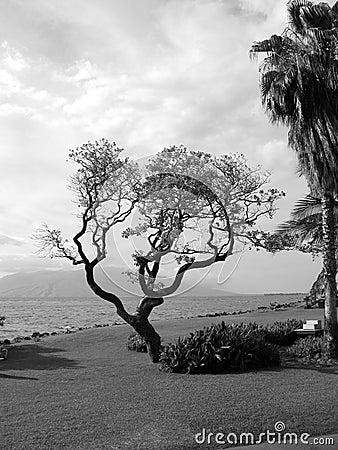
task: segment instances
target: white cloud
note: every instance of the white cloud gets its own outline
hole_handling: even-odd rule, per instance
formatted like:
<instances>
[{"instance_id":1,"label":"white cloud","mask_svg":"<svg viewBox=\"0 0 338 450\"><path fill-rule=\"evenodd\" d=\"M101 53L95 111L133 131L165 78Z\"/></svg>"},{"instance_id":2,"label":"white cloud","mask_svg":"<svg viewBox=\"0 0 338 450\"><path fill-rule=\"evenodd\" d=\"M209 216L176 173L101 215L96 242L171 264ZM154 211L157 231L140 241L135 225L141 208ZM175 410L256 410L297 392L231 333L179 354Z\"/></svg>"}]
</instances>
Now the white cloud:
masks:
<instances>
[{"instance_id":1,"label":"white cloud","mask_svg":"<svg viewBox=\"0 0 338 450\"><path fill-rule=\"evenodd\" d=\"M24 242L22 239L21 239L11 236L1 233L0 234L0 243L1 247L3 245L22 246Z\"/></svg>"},{"instance_id":2,"label":"white cloud","mask_svg":"<svg viewBox=\"0 0 338 450\"><path fill-rule=\"evenodd\" d=\"M98 76L99 70L98 72L98 67L94 64L87 60L80 61L76 61L75 64L66 69L66 71L62 73L55 73L55 78L65 82L72 83L77 83L94 79Z\"/></svg>"},{"instance_id":3,"label":"white cloud","mask_svg":"<svg viewBox=\"0 0 338 450\"><path fill-rule=\"evenodd\" d=\"M0 11L9 10L10 24L5 21L6 14L0 15L0 23L7 39L0 49L0 58L3 63L0 73L0 161L3 168L2 189L8 194L0 206L5 225L3 233L30 236L33 227L46 220L71 232L76 221L65 185L72 168L66 165L67 149L103 136L116 141L118 145L141 157L161 150L163 146L178 144L218 154L222 152L243 152L253 165L261 163L264 168L272 170L273 182L293 191L296 199L301 191L295 172L296 160L291 150L286 148L286 129L271 127L259 102L258 66L249 62L248 52L253 41L268 37L274 32L279 33L286 23L285 2L254 0L221 1L211 0L169 0L161 3L156 0L124 0L85 2L78 0L61 0L56 4L42 0L31 2L20 2L20 9L16 8L16 2L3 2Z\"/></svg>"},{"instance_id":4,"label":"white cloud","mask_svg":"<svg viewBox=\"0 0 338 450\"><path fill-rule=\"evenodd\" d=\"M50 101L52 98L52 96L45 90L38 90L32 87L29 87L23 91L23 95L24 94L32 100L40 102Z\"/></svg>"},{"instance_id":5,"label":"white cloud","mask_svg":"<svg viewBox=\"0 0 338 450\"><path fill-rule=\"evenodd\" d=\"M257 160L260 161L263 167L269 167L270 170L275 171L285 170L289 172L296 167L297 161L296 157L293 151L288 147L287 142L280 140L274 139L262 145L258 148L256 152L257 156Z\"/></svg>"},{"instance_id":6,"label":"white cloud","mask_svg":"<svg viewBox=\"0 0 338 450\"><path fill-rule=\"evenodd\" d=\"M0 94L6 96L8 96L13 93L18 93L22 87L22 83L13 75L6 70L2 69L0 69Z\"/></svg>"},{"instance_id":7,"label":"white cloud","mask_svg":"<svg viewBox=\"0 0 338 450\"><path fill-rule=\"evenodd\" d=\"M6 40L1 43L1 48L4 49L4 52L2 60L2 64L7 68L13 71L21 71L25 68L26 68L28 64L27 63L24 59L21 53L12 47L11 48L9 44Z\"/></svg>"},{"instance_id":8,"label":"white cloud","mask_svg":"<svg viewBox=\"0 0 338 450\"><path fill-rule=\"evenodd\" d=\"M28 116L33 114L34 111L32 107L18 105L16 104L5 103L0 105L0 116L17 115L17 114L22 115Z\"/></svg>"},{"instance_id":9,"label":"white cloud","mask_svg":"<svg viewBox=\"0 0 338 450\"><path fill-rule=\"evenodd\" d=\"M64 264L64 262L60 260L51 260L47 258L41 258L37 256L24 254L25 253L18 253L14 255L12 254L4 254L0 255L0 265L1 269L0 274L4 275L9 274L21 272L32 272L43 269L53 269L64 268L68 266L69 270L69 265Z\"/></svg>"}]
</instances>

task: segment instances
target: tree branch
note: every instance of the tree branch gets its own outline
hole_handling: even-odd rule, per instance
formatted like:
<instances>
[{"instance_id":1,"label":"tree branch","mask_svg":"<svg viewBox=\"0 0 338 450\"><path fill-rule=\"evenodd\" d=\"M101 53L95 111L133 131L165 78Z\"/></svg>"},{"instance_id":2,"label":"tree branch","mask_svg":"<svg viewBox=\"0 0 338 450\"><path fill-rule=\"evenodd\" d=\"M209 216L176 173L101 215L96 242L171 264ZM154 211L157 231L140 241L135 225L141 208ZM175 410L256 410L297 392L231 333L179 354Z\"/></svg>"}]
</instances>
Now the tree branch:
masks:
<instances>
[{"instance_id":1,"label":"tree branch","mask_svg":"<svg viewBox=\"0 0 338 450\"><path fill-rule=\"evenodd\" d=\"M188 263L184 265L179 269L171 286L155 291L146 284L145 280L144 273L147 260L145 259L141 265L140 263L139 274L139 280L140 286L144 294L148 297L164 297L169 295L175 292L181 284L184 274L189 270L197 268L202 268L207 267L211 265L216 261L217 255L217 246L211 243L214 237L213 229L212 227L214 219L209 223L209 232L210 236L206 244L212 249L214 254L210 258L200 261L195 261Z\"/></svg>"}]
</instances>

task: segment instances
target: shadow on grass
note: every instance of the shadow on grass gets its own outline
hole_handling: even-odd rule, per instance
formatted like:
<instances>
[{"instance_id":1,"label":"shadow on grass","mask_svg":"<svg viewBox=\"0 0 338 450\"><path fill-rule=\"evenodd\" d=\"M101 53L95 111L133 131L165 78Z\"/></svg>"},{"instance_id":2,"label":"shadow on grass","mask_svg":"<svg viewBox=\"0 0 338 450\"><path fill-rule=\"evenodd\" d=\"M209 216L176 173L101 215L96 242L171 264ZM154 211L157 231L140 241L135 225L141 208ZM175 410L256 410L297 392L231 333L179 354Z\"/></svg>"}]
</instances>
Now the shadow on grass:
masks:
<instances>
[{"instance_id":1,"label":"shadow on grass","mask_svg":"<svg viewBox=\"0 0 338 450\"><path fill-rule=\"evenodd\" d=\"M338 375L338 366L337 364L330 366L322 366L314 364L301 362L299 361L293 360L295 361L289 360L291 361L287 361L283 362L282 368L285 369L294 369L303 370L316 371L320 373L332 375Z\"/></svg>"},{"instance_id":2,"label":"shadow on grass","mask_svg":"<svg viewBox=\"0 0 338 450\"><path fill-rule=\"evenodd\" d=\"M8 355L8 359L0 363L0 368L1 372L9 370L54 370L62 368L73 368L80 367L77 361L57 355L65 350L62 349L43 346L36 344L30 344L28 345L20 345L9 348Z\"/></svg>"},{"instance_id":3,"label":"shadow on grass","mask_svg":"<svg viewBox=\"0 0 338 450\"><path fill-rule=\"evenodd\" d=\"M39 380L38 378L34 377L29 377L17 376L4 374L0 373L0 378L10 379L21 380L35 380L35 381Z\"/></svg>"}]
</instances>

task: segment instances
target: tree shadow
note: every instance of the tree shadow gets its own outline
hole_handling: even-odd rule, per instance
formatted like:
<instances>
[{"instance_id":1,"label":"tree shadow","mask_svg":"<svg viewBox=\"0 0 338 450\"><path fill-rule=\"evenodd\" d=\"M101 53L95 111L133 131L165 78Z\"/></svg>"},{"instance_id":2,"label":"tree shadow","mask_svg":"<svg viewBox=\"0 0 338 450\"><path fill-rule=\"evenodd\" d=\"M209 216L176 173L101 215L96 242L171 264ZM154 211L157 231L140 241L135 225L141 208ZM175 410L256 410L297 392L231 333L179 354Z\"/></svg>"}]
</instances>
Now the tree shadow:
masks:
<instances>
[{"instance_id":1,"label":"tree shadow","mask_svg":"<svg viewBox=\"0 0 338 450\"><path fill-rule=\"evenodd\" d=\"M75 368L80 367L78 361L67 358L58 355L58 353L65 352L65 350L58 348L46 347L45 345L33 344L28 344L26 345L21 345L10 347L8 353L8 359L0 363L0 370L3 372L9 370L54 370L62 368Z\"/></svg>"},{"instance_id":2,"label":"tree shadow","mask_svg":"<svg viewBox=\"0 0 338 450\"><path fill-rule=\"evenodd\" d=\"M0 378L10 379L21 380L35 380L35 381L39 380L38 378L34 377L29 377L17 376L4 374L0 373Z\"/></svg>"}]
</instances>

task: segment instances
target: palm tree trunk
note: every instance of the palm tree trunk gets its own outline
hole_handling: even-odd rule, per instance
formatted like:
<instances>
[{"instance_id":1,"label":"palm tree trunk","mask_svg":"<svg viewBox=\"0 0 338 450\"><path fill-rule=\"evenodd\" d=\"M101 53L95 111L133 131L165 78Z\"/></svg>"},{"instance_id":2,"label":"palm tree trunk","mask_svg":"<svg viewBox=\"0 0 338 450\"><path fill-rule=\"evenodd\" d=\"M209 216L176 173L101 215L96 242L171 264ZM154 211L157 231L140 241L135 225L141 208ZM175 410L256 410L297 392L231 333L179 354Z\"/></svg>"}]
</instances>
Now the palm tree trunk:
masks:
<instances>
[{"instance_id":1,"label":"palm tree trunk","mask_svg":"<svg viewBox=\"0 0 338 450\"><path fill-rule=\"evenodd\" d=\"M322 215L323 237L323 264L325 280L325 306L324 310L325 326L325 330L330 342L329 346L330 348L331 356L338 356L338 335L337 312L337 305L336 307L337 297L336 272L337 272L335 249L335 229L334 206L334 200L332 194L326 191L324 191L322 198Z\"/></svg>"}]
</instances>

